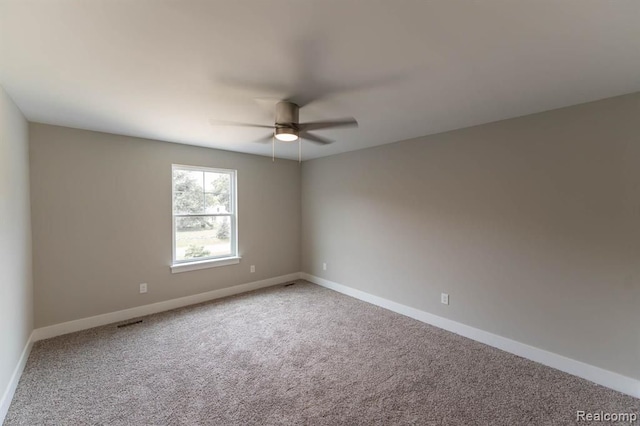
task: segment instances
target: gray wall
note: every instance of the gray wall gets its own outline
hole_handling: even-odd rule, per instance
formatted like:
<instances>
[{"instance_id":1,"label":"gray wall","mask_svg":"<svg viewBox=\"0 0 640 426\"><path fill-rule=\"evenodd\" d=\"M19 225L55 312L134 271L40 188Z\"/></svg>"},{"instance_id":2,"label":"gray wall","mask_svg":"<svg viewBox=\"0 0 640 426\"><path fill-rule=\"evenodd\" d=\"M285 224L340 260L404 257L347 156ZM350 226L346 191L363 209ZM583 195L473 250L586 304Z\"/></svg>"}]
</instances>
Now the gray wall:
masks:
<instances>
[{"instance_id":1,"label":"gray wall","mask_svg":"<svg viewBox=\"0 0 640 426\"><path fill-rule=\"evenodd\" d=\"M28 127L27 122L20 111L1 86L0 89L0 268L2 275L0 282L0 396L4 393L33 328L33 291L31 269L31 235L29 189Z\"/></svg>"},{"instance_id":2,"label":"gray wall","mask_svg":"<svg viewBox=\"0 0 640 426\"><path fill-rule=\"evenodd\" d=\"M302 173L303 271L339 283L631 377L640 378L640 94L635 94L305 162ZM450 306L438 303L441 291L450 293ZM328 270L322 271L322 262L328 262Z\"/></svg>"},{"instance_id":3,"label":"gray wall","mask_svg":"<svg viewBox=\"0 0 640 426\"><path fill-rule=\"evenodd\" d=\"M272 163L271 158L39 124L30 124L32 215L34 254L35 324L39 327L292 273L300 270L300 167L297 162L281 160ZM235 265L171 274L169 266L172 254L171 194L171 163L238 169L239 249L242 261ZM148 294L139 294L138 284L148 282ZM251 274L248 267L256 264L256 272Z\"/></svg>"}]
</instances>

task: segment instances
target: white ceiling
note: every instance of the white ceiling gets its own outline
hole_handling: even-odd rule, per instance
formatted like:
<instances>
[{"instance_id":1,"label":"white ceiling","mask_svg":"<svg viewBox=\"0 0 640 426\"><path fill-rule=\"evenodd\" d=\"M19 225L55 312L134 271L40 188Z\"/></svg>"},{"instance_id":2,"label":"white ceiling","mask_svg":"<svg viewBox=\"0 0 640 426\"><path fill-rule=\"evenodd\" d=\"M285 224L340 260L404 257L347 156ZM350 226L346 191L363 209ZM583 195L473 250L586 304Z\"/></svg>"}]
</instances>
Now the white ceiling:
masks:
<instances>
[{"instance_id":1,"label":"white ceiling","mask_svg":"<svg viewBox=\"0 0 640 426\"><path fill-rule=\"evenodd\" d=\"M209 119L273 124L268 102L253 99L264 97L301 99L328 92L326 96L300 110L301 122L352 116L360 122L360 128L320 131L319 135L336 140L328 146L303 143L303 159L314 158L618 95L640 91L640 0L485 0L481 1L371 0L234 0L0 0L0 82L29 120L40 122L271 156L271 146L252 142L265 134L263 130L210 126ZM276 144L276 156L297 159L297 145Z\"/></svg>"}]
</instances>

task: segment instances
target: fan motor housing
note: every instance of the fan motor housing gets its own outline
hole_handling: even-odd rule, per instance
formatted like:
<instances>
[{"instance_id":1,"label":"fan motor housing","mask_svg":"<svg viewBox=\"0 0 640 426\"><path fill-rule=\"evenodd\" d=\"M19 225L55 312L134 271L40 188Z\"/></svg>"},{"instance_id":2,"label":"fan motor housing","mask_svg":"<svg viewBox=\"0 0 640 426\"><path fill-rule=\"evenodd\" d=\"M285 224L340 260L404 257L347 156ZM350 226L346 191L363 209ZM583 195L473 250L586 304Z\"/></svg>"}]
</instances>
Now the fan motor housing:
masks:
<instances>
[{"instance_id":1,"label":"fan motor housing","mask_svg":"<svg viewBox=\"0 0 640 426\"><path fill-rule=\"evenodd\" d=\"M289 102L283 101L276 104L276 125L284 125L291 124L296 125L299 121L299 108L296 104ZM293 128L294 126L290 126Z\"/></svg>"}]
</instances>

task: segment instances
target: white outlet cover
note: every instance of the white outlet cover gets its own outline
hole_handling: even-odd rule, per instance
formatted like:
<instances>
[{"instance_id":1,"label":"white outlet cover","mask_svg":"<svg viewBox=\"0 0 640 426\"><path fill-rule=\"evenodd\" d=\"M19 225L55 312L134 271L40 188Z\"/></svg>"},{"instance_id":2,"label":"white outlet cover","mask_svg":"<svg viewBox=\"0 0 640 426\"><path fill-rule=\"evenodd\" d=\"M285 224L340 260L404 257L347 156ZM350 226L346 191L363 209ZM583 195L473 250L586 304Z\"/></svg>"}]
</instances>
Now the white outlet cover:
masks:
<instances>
[{"instance_id":1,"label":"white outlet cover","mask_svg":"<svg viewBox=\"0 0 640 426\"><path fill-rule=\"evenodd\" d=\"M147 283L141 283L139 287L140 294L141 293L146 293L147 291Z\"/></svg>"},{"instance_id":2,"label":"white outlet cover","mask_svg":"<svg viewBox=\"0 0 640 426\"><path fill-rule=\"evenodd\" d=\"M323 270L327 270L327 263L323 263Z\"/></svg>"},{"instance_id":3,"label":"white outlet cover","mask_svg":"<svg viewBox=\"0 0 640 426\"><path fill-rule=\"evenodd\" d=\"M253 273L255 272L255 265L251 265L250 268L250 272Z\"/></svg>"},{"instance_id":4,"label":"white outlet cover","mask_svg":"<svg viewBox=\"0 0 640 426\"><path fill-rule=\"evenodd\" d=\"M449 295L446 293L441 293L441 303L444 304L449 305Z\"/></svg>"}]
</instances>

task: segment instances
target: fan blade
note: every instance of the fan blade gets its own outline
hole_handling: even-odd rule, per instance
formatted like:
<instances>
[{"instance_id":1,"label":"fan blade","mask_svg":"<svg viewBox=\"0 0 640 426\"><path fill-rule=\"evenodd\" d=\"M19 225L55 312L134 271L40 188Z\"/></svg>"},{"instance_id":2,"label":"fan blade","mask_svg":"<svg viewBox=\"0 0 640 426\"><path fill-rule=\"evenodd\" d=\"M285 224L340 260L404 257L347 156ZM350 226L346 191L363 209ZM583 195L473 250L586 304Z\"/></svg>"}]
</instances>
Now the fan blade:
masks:
<instances>
[{"instance_id":1,"label":"fan blade","mask_svg":"<svg viewBox=\"0 0 640 426\"><path fill-rule=\"evenodd\" d=\"M271 133L259 139L252 141L255 143L271 143L273 139L274 136L273 133Z\"/></svg>"},{"instance_id":2,"label":"fan blade","mask_svg":"<svg viewBox=\"0 0 640 426\"><path fill-rule=\"evenodd\" d=\"M339 119L330 121L308 122L299 124L299 129L303 131L312 130L316 130L332 128L347 127L358 127L358 122L354 118L350 117L350 118Z\"/></svg>"},{"instance_id":3,"label":"fan blade","mask_svg":"<svg viewBox=\"0 0 640 426\"><path fill-rule=\"evenodd\" d=\"M301 137L304 139L320 144L326 145L331 143L334 142L330 140L319 136L308 133L304 133Z\"/></svg>"},{"instance_id":4,"label":"fan blade","mask_svg":"<svg viewBox=\"0 0 640 426\"><path fill-rule=\"evenodd\" d=\"M271 129L276 128L272 125L265 125L249 123L236 122L230 121L214 120L210 120L210 124L214 125L215 126L236 126L241 127L262 128L266 128Z\"/></svg>"}]
</instances>

